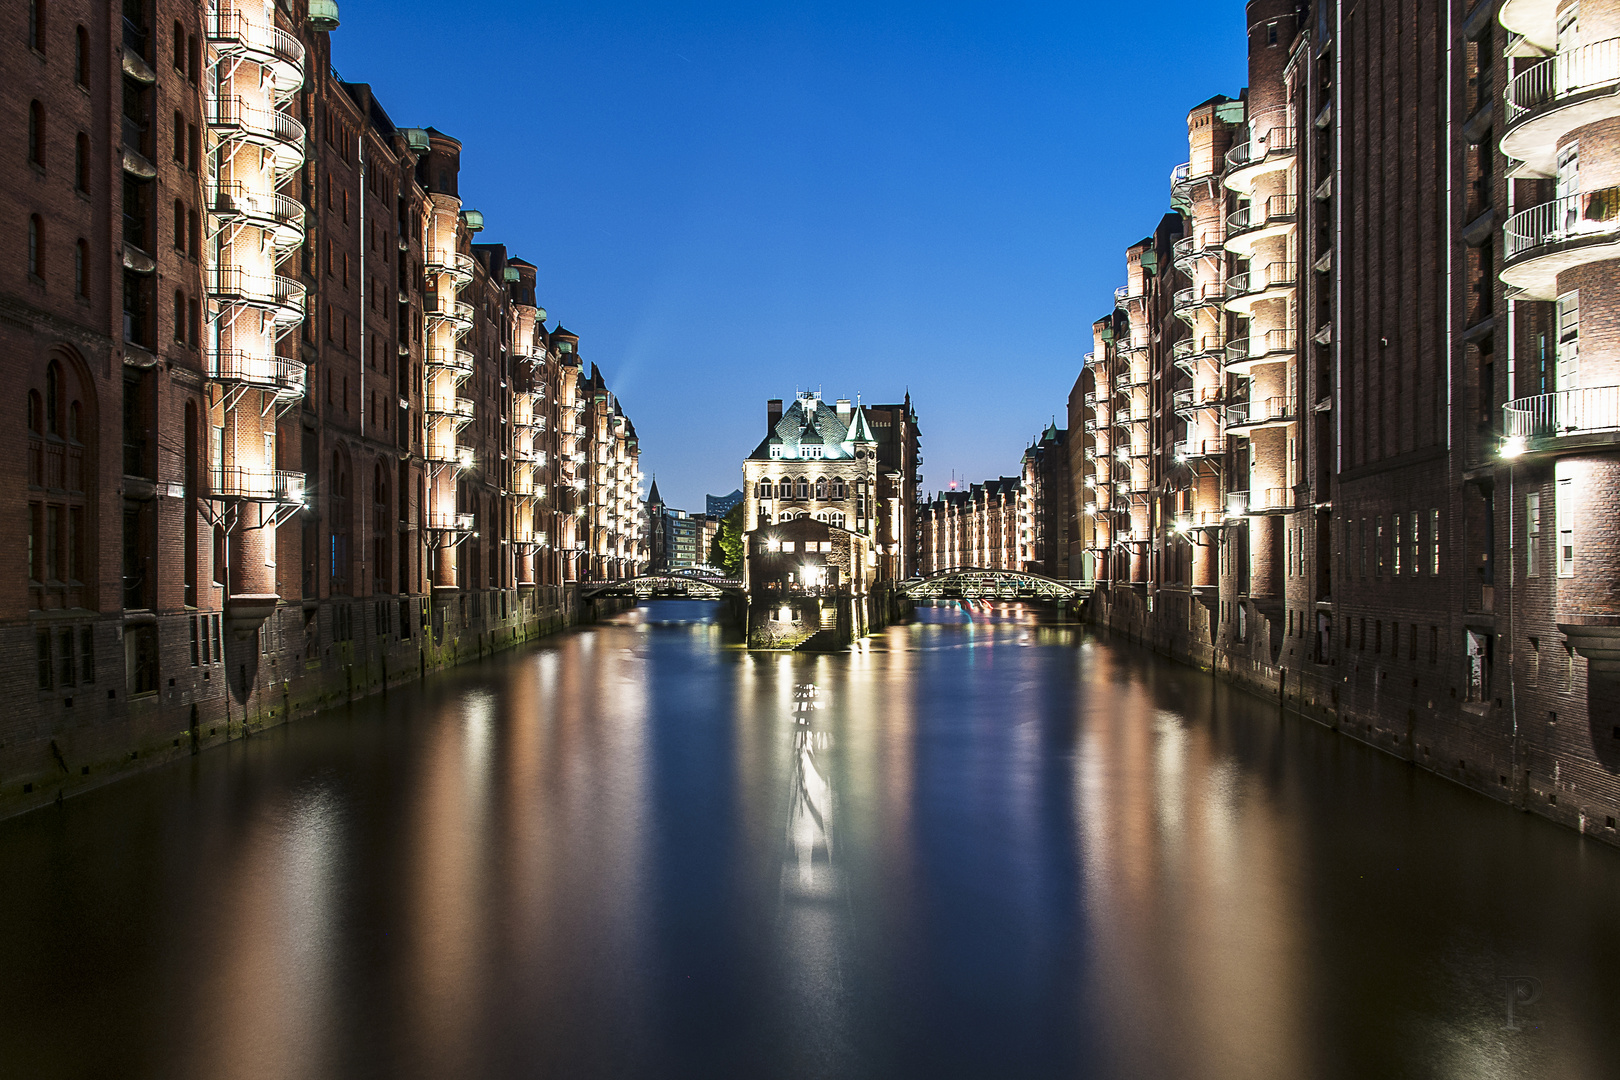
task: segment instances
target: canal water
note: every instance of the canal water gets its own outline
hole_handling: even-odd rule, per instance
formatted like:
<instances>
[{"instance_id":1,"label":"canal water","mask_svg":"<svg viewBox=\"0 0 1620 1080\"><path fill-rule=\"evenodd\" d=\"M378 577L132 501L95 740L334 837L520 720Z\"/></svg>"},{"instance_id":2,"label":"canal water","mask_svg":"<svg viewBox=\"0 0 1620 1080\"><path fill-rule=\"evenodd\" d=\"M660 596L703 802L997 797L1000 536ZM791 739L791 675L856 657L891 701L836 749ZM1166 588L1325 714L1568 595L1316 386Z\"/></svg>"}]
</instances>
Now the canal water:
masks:
<instances>
[{"instance_id":1,"label":"canal water","mask_svg":"<svg viewBox=\"0 0 1620 1080\"><path fill-rule=\"evenodd\" d=\"M0 1076L38 1078L642 1077L1595 1078L1620 1076L1620 853L1466 792L1186 669L1018 608L936 607L840 656L750 655L726 639L702 603L661 602L473 668L254 738L0 824Z\"/></svg>"}]
</instances>

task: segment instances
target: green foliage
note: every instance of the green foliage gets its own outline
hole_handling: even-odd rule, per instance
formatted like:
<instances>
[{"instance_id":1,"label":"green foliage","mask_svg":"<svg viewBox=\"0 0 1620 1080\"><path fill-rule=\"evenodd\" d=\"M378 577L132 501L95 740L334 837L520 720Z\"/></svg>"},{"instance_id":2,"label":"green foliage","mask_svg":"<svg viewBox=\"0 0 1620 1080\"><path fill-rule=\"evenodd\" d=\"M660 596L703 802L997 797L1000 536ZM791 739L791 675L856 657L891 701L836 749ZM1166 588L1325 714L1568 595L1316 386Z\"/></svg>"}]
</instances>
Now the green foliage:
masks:
<instances>
[{"instance_id":1,"label":"green foliage","mask_svg":"<svg viewBox=\"0 0 1620 1080\"><path fill-rule=\"evenodd\" d=\"M740 573L743 561L744 545L744 504L740 502L722 518L709 552L708 561L711 565L722 567L728 574Z\"/></svg>"}]
</instances>

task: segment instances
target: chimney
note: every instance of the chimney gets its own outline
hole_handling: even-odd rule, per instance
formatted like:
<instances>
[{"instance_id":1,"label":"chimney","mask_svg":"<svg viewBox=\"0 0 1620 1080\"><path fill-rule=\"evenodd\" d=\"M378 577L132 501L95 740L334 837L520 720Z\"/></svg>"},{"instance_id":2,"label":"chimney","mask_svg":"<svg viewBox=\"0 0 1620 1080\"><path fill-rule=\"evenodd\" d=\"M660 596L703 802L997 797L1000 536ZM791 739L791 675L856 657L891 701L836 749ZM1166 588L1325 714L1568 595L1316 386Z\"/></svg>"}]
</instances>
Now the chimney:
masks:
<instances>
[{"instance_id":1,"label":"chimney","mask_svg":"<svg viewBox=\"0 0 1620 1080\"><path fill-rule=\"evenodd\" d=\"M783 399L770 399L767 404L768 428L773 431L783 415Z\"/></svg>"},{"instance_id":2,"label":"chimney","mask_svg":"<svg viewBox=\"0 0 1620 1080\"><path fill-rule=\"evenodd\" d=\"M836 402L836 412L841 421L848 423L851 417L852 412L851 401L848 399L838 399Z\"/></svg>"}]
</instances>

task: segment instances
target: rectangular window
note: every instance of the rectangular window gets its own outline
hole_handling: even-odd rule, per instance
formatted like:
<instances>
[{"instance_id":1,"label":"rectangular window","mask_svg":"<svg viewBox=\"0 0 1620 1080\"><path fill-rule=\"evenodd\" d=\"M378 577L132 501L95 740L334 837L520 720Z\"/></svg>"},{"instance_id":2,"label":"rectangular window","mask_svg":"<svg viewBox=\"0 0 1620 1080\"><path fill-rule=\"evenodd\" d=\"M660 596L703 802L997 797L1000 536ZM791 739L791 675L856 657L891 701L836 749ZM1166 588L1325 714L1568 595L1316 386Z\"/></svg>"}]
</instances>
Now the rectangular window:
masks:
<instances>
[{"instance_id":1,"label":"rectangular window","mask_svg":"<svg viewBox=\"0 0 1620 1080\"><path fill-rule=\"evenodd\" d=\"M1411 514L1410 525L1410 549L1411 572L1414 576L1421 572L1421 565L1420 514L1415 511Z\"/></svg>"},{"instance_id":2,"label":"rectangular window","mask_svg":"<svg viewBox=\"0 0 1620 1080\"><path fill-rule=\"evenodd\" d=\"M1440 572L1440 510L1431 508L1430 520L1431 574L1438 576Z\"/></svg>"},{"instance_id":3,"label":"rectangular window","mask_svg":"<svg viewBox=\"0 0 1620 1080\"><path fill-rule=\"evenodd\" d=\"M1557 483L1555 511L1558 534L1558 577L1573 577L1575 570L1573 479L1559 478Z\"/></svg>"},{"instance_id":4,"label":"rectangular window","mask_svg":"<svg viewBox=\"0 0 1620 1080\"><path fill-rule=\"evenodd\" d=\"M1358 530L1359 538L1358 542L1360 557L1360 575L1364 580L1368 575L1368 570L1367 519L1362 518L1358 520Z\"/></svg>"},{"instance_id":5,"label":"rectangular window","mask_svg":"<svg viewBox=\"0 0 1620 1080\"><path fill-rule=\"evenodd\" d=\"M92 627L86 626L79 629L80 661L80 678L83 683L94 683L96 678L95 671L94 632Z\"/></svg>"},{"instance_id":6,"label":"rectangular window","mask_svg":"<svg viewBox=\"0 0 1620 1080\"><path fill-rule=\"evenodd\" d=\"M75 668L76 652L74 631L70 628L65 628L59 631L57 638L57 652L58 686L69 687L76 685L77 681Z\"/></svg>"},{"instance_id":7,"label":"rectangular window","mask_svg":"<svg viewBox=\"0 0 1620 1080\"><path fill-rule=\"evenodd\" d=\"M49 630L38 630L36 634L36 651L38 688L44 690L52 689L54 682L54 670L51 657L51 636Z\"/></svg>"},{"instance_id":8,"label":"rectangular window","mask_svg":"<svg viewBox=\"0 0 1620 1080\"><path fill-rule=\"evenodd\" d=\"M1409 624L1409 648L1408 659L1413 662L1417 660L1418 624Z\"/></svg>"},{"instance_id":9,"label":"rectangular window","mask_svg":"<svg viewBox=\"0 0 1620 1080\"><path fill-rule=\"evenodd\" d=\"M1383 537L1384 528L1382 515L1375 518L1374 533L1374 551L1375 571L1378 577L1383 577L1385 570L1385 561Z\"/></svg>"},{"instance_id":10,"label":"rectangular window","mask_svg":"<svg viewBox=\"0 0 1620 1080\"><path fill-rule=\"evenodd\" d=\"M1432 665L1437 663L1438 657L1439 629L1437 625L1430 625L1429 654L1429 663Z\"/></svg>"},{"instance_id":11,"label":"rectangular window","mask_svg":"<svg viewBox=\"0 0 1620 1080\"><path fill-rule=\"evenodd\" d=\"M1403 529L1403 515L1397 514L1392 516L1392 566L1394 576L1399 577L1402 572L1402 556L1404 544Z\"/></svg>"},{"instance_id":12,"label":"rectangular window","mask_svg":"<svg viewBox=\"0 0 1620 1080\"><path fill-rule=\"evenodd\" d=\"M1375 636L1374 651L1381 654L1382 650L1383 624L1383 620L1376 620L1374 625L1375 631Z\"/></svg>"},{"instance_id":13,"label":"rectangular window","mask_svg":"<svg viewBox=\"0 0 1620 1080\"><path fill-rule=\"evenodd\" d=\"M1541 526L1540 493L1531 493L1526 496L1525 526L1526 532L1526 577L1539 577Z\"/></svg>"},{"instance_id":14,"label":"rectangular window","mask_svg":"<svg viewBox=\"0 0 1620 1080\"><path fill-rule=\"evenodd\" d=\"M194 615L189 621L190 637L190 666L198 667L200 656L199 625L199 617Z\"/></svg>"}]
</instances>

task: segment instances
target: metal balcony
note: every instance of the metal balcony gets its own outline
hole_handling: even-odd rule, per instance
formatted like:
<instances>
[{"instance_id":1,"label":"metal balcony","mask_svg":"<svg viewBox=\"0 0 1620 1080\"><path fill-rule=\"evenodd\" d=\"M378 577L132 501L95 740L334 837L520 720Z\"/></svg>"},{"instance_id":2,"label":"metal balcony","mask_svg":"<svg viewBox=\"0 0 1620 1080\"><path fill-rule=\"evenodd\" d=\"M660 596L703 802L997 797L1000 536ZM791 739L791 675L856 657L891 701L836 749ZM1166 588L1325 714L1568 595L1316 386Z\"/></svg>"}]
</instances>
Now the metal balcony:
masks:
<instances>
[{"instance_id":1,"label":"metal balcony","mask_svg":"<svg viewBox=\"0 0 1620 1080\"><path fill-rule=\"evenodd\" d=\"M430 249L424 253L424 269L427 274L451 277L456 287L464 285L472 280L474 273L474 261L471 256L455 251Z\"/></svg>"},{"instance_id":2,"label":"metal balcony","mask_svg":"<svg viewBox=\"0 0 1620 1080\"><path fill-rule=\"evenodd\" d=\"M305 473L256 467L230 465L210 468L210 493L213 498L272 503L300 504L304 501L306 480Z\"/></svg>"},{"instance_id":3,"label":"metal balcony","mask_svg":"<svg viewBox=\"0 0 1620 1080\"><path fill-rule=\"evenodd\" d=\"M1211 438L1209 439L1191 439L1178 442L1175 446L1175 457L1181 461L1198 460L1219 457L1225 453L1225 441L1221 438Z\"/></svg>"},{"instance_id":4,"label":"metal balcony","mask_svg":"<svg viewBox=\"0 0 1620 1080\"><path fill-rule=\"evenodd\" d=\"M1228 405L1226 411L1226 428L1229 435L1245 436L1255 430L1286 425L1295 422L1291 398L1275 396Z\"/></svg>"},{"instance_id":5,"label":"metal balcony","mask_svg":"<svg viewBox=\"0 0 1620 1080\"><path fill-rule=\"evenodd\" d=\"M1172 408L1178 415L1190 418L1201 410L1219 408L1222 400L1219 389L1215 387L1187 388L1175 390L1172 395Z\"/></svg>"},{"instance_id":6,"label":"metal balcony","mask_svg":"<svg viewBox=\"0 0 1620 1080\"><path fill-rule=\"evenodd\" d=\"M426 350L426 366L431 371L438 369L451 371L459 376L471 375L474 367L474 355L469 351L458 349L445 349L438 346Z\"/></svg>"},{"instance_id":7,"label":"metal balcony","mask_svg":"<svg viewBox=\"0 0 1620 1080\"><path fill-rule=\"evenodd\" d=\"M1620 386L1603 386L1567 390L1515 399L1504 406L1505 456L1544 450L1575 449L1620 441Z\"/></svg>"},{"instance_id":8,"label":"metal balcony","mask_svg":"<svg viewBox=\"0 0 1620 1080\"><path fill-rule=\"evenodd\" d=\"M1193 265L1202 258L1223 259L1225 254L1222 239L1199 235L1195 233L1174 242L1172 246L1172 262L1175 267L1191 276Z\"/></svg>"},{"instance_id":9,"label":"metal balcony","mask_svg":"<svg viewBox=\"0 0 1620 1080\"><path fill-rule=\"evenodd\" d=\"M303 321L305 306L305 289L302 283L280 275L251 273L239 266L226 264L206 268L204 272L205 287L210 298L223 305L243 305L263 311L277 324L283 326L296 325Z\"/></svg>"},{"instance_id":10,"label":"metal balcony","mask_svg":"<svg viewBox=\"0 0 1620 1080\"><path fill-rule=\"evenodd\" d=\"M1504 227L1505 249L1501 279L1528 299L1553 300L1558 296L1557 277L1564 271L1593 262L1620 258L1620 187L1609 187L1572 195L1527 209L1511 217Z\"/></svg>"},{"instance_id":11,"label":"metal balcony","mask_svg":"<svg viewBox=\"0 0 1620 1080\"><path fill-rule=\"evenodd\" d=\"M475 527L475 515L470 513L430 511L427 515L427 527L433 531L459 533L471 533Z\"/></svg>"},{"instance_id":12,"label":"metal balcony","mask_svg":"<svg viewBox=\"0 0 1620 1080\"><path fill-rule=\"evenodd\" d=\"M1172 344L1171 351L1172 362L1180 369L1190 375L1194 375L1199 365L1206 362L1212 365L1219 365L1224 354L1222 334L1211 334L1197 335L1179 340Z\"/></svg>"},{"instance_id":13,"label":"metal balcony","mask_svg":"<svg viewBox=\"0 0 1620 1080\"><path fill-rule=\"evenodd\" d=\"M227 142L245 142L269 151L272 156L275 174L283 175L297 169L304 161L305 128L296 118L279 110L245 104L239 96L221 96L207 103L206 122L221 140Z\"/></svg>"},{"instance_id":14,"label":"metal balcony","mask_svg":"<svg viewBox=\"0 0 1620 1080\"><path fill-rule=\"evenodd\" d=\"M208 354L209 378L217 382L237 385L270 393L281 399L298 399L305 395L307 373L305 364L295 359L273 355L268 357L239 350L214 350Z\"/></svg>"},{"instance_id":15,"label":"metal balcony","mask_svg":"<svg viewBox=\"0 0 1620 1080\"><path fill-rule=\"evenodd\" d=\"M1294 294L1297 276L1296 267L1290 262L1277 261L1244 273L1234 275L1227 280L1225 288L1225 307L1228 312L1246 316L1250 315L1257 304L1290 298Z\"/></svg>"},{"instance_id":16,"label":"metal balcony","mask_svg":"<svg viewBox=\"0 0 1620 1080\"><path fill-rule=\"evenodd\" d=\"M472 327L474 320L474 310L470 303L458 300L446 300L443 296L435 297L430 295L424 304L424 312L430 324L437 322L444 322L450 324L456 333L461 333Z\"/></svg>"},{"instance_id":17,"label":"metal balcony","mask_svg":"<svg viewBox=\"0 0 1620 1080\"><path fill-rule=\"evenodd\" d=\"M1297 213L1297 197L1292 194L1267 196L1263 201L1249 204L1227 216L1227 234L1224 244L1227 250L1243 258L1251 257L1256 244L1269 237L1286 235L1294 229Z\"/></svg>"},{"instance_id":18,"label":"metal balcony","mask_svg":"<svg viewBox=\"0 0 1620 1080\"><path fill-rule=\"evenodd\" d=\"M1517 48L1510 48L1509 55L1530 56L1551 52L1556 46L1557 37L1556 18L1557 0L1504 0L1496 16L1502 26L1509 30Z\"/></svg>"},{"instance_id":19,"label":"metal balcony","mask_svg":"<svg viewBox=\"0 0 1620 1080\"><path fill-rule=\"evenodd\" d=\"M455 443L454 439L430 430L425 457L428 461L443 466L451 466L464 469L472 468L474 464L474 454L472 448L461 446Z\"/></svg>"},{"instance_id":20,"label":"metal balcony","mask_svg":"<svg viewBox=\"0 0 1620 1080\"><path fill-rule=\"evenodd\" d=\"M1190 324L1196 323L1199 311L1207 309L1212 314L1217 313L1223 298L1223 290L1219 284L1206 283L1178 290L1172 295L1172 313Z\"/></svg>"},{"instance_id":21,"label":"metal balcony","mask_svg":"<svg viewBox=\"0 0 1620 1080\"><path fill-rule=\"evenodd\" d=\"M456 421L458 425L469 422L473 419L475 410L474 402L469 398L431 394L426 398L425 409L429 416L438 419L450 419Z\"/></svg>"},{"instance_id":22,"label":"metal balcony","mask_svg":"<svg viewBox=\"0 0 1620 1080\"><path fill-rule=\"evenodd\" d=\"M1558 141L1569 132L1620 115L1620 38L1611 38L1561 52L1513 77L1505 96L1507 126L1500 143L1503 154L1520 162L1509 175L1549 177L1555 174Z\"/></svg>"},{"instance_id":23,"label":"metal balcony","mask_svg":"<svg viewBox=\"0 0 1620 1080\"><path fill-rule=\"evenodd\" d=\"M277 193L250 191L243 183L231 181L217 184L208 208L210 213L224 225L240 224L256 228L268 234L274 247L285 250L297 247L304 243L306 232L304 206L296 200Z\"/></svg>"},{"instance_id":24,"label":"metal balcony","mask_svg":"<svg viewBox=\"0 0 1620 1080\"><path fill-rule=\"evenodd\" d=\"M237 8L230 8L204 13L205 34L208 41L221 56L245 59L264 68L271 78L275 93L284 96L294 93L302 87L304 80L305 49L297 38L273 26L250 20Z\"/></svg>"},{"instance_id":25,"label":"metal balcony","mask_svg":"<svg viewBox=\"0 0 1620 1080\"><path fill-rule=\"evenodd\" d=\"M1285 362L1293 357L1298 343L1297 330L1290 328L1278 328L1227 343L1225 363L1227 371L1240 374L1247 373L1260 364Z\"/></svg>"},{"instance_id":26,"label":"metal balcony","mask_svg":"<svg viewBox=\"0 0 1620 1080\"><path fill-rule=\"evenodd\" d=\"M1287 168L1295 154L1295 131L1285 114L1262 136L1231 147L1226 154L1226 172L1223 179L1228 189L1246 195L1253 191L1256 181L1260 176ZM1251 126L1258 121L1251 119Z\"/></svg>"}]
</instances>

